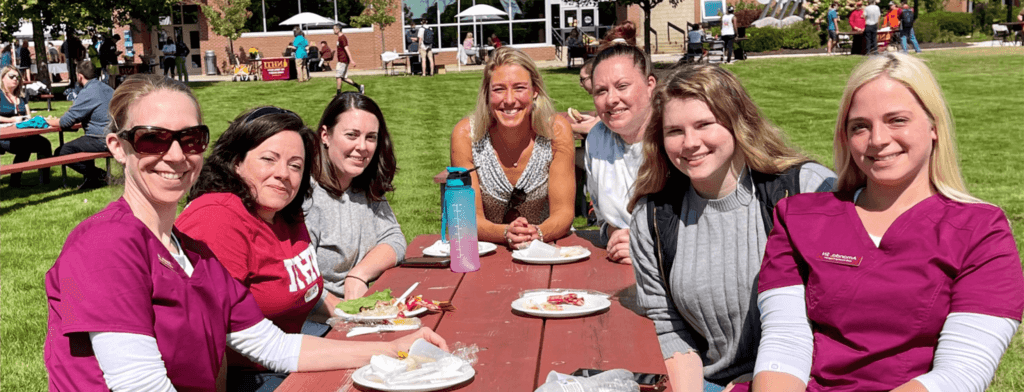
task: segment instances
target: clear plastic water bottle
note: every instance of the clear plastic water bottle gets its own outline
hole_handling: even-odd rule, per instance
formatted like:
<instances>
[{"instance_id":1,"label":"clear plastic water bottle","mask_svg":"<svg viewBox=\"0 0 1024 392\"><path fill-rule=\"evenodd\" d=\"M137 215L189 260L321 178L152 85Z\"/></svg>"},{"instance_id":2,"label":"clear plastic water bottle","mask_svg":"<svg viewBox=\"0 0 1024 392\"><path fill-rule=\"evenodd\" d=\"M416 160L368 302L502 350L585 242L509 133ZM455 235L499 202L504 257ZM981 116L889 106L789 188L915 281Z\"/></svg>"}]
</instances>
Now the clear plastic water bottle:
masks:
<instances>
[{"instance_id":1,"label":"clear plastic water bottle","mask_svg":"<svg viewBox=\"0 0 1024 392\"><path fill-rule=\"evenodd\" d=\"M480 267L476 219L475 192L472 186L471 170L459 167L448 167L444 199L444 209L442 218L447 230L447 238L450 245L450 255L451 259L450 268L453 272L463 273L477 271Z\"/></svg>"}]
</instances>

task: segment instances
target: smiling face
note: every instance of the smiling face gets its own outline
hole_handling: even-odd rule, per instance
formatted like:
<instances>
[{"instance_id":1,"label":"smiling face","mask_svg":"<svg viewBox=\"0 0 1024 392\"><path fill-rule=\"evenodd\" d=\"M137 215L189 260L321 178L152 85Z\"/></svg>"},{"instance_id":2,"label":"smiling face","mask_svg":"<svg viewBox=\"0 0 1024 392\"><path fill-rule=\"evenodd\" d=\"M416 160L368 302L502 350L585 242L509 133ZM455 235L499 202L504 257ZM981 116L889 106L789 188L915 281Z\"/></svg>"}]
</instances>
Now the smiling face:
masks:
<instances>
[{"instance_id":1,"label":"smiling face","mask_svg":"<svg viewBox=\"0 0 1024 392\"><path fill-rule=\"evenodd\" d=\"M654 78L645 76L634 64L631 58L624 56L615 56L599 63L593 71L592 80L593 96L596 109L601 120L609 129L625 138L639 137L650 116L650 101L656 82Z\"/></svg>"},{"instance_id":2,"label":"smiling face","mask_svg":"<svg viewBox=\"0 0 1024 392\"><path fill-rule=\"evenodd\" d=\"M203 165L203 154L184 154L179 141L174 141L167 152L160 154L140 154L134 151L129 143L112 134L107 139L109 149L114 153L116 159L125 166L125 197L129 199L144 200L155 206L174 207L196 181ZM194 102L189 96L181 92L166 90L158 90L141 97L129 110L129 121L124 129L130 129L135 126L146 125L175 130L200 125L199 115Z\"/></svg>"},{"instance_id":3,"label":"smiling face","mask_svg":"<svg viewBox=\"0 0 1024 392\"><path fill-rule=\"evenodd\" d=\"M691 180L692 185L702 197L709 199L720 199L735 190L739 174L744 161L743 154L737 147L732 132L719 123L707 104L700 100L692 98L673 99L665 103L663 121L665 151L672 164Z\"/></svg>"},{"instance_id":4,"label":"smiling face","mask_svg":"<svg viewBox=\"0 0 1024 392\"><path fill-rule=\"evenodd\" d=\"M507 128L515 128L528 124L533 105L533 100L538 95L533 85L529 71L516 64L508 64L497 67L492 73L489 85L489 106L493 116L500 126Z\"/></svg>"},{"instance_id":5,"label":"smiling face","mask_svg":"<svg viewBox=\"0 0 1024 392\"><path fill-rule=\"evenodd\" d=\"M886 76L881 76L861 86L853 96L845 130L852 160L868 179L868 185L919 189L930 187L929 170L931 155L937 134L930 118L914 93L901 83Z\"/></svg>"},{"instance_id":6,"label":"smiling face","mask_svg":"<svg viewBox=\"0 0 1024 392\"><path fill-rule=\"evenodd\" d=\"M371 161L376 150L379 130L379 121L372 113L358 109L351 109L339 115L335 127L329 133L325 125L321 130L320 134L322 142L327 148L327 153L332 164L338 173L338 181L341 188L347 189L354 178L362 174Z\"/></svg>"},{"instance_id":7,"label":"smiling face","mask_svg":"<svg viewBox=\"0 0 1024 392\"><path fill-rule=\"evenodd\" d=\"M20 76L17 71L13 70L9 70L4 75L0 75L3 91L8 92L13 92L17 87L20 82Z\"/></svg>"},{"instance_id":8,"label":"smiling face","mask_svg":"<svg viewBox=\"0 0 1024 392\"><path fill-rule=\"evenodd\" d=\"M301 184L304 167L306 163L304 145L301 137L298 132L286 130L274 135L248 152L243 161L236 165L236 172L248 185L257 202L257 214L266 221L272 223L276 213L286 207L295 197Z\"/></svg>"}]
</instances>

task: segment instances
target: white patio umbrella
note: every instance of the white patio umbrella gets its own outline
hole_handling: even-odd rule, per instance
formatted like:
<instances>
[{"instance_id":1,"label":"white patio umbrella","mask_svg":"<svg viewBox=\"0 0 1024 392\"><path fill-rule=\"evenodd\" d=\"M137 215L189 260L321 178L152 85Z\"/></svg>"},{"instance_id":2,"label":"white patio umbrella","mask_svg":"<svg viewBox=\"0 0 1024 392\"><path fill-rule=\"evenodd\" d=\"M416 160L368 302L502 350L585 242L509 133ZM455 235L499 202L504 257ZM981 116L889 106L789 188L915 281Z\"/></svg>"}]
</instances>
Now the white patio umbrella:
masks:
<instances>
[{"instance_id":1,"label":"white patio umbrella","mask_svg":"<svg viewBox=\"0 0 1024 392\"><path fill-rule=\"evenodd\" d=\"M504 11L489 5L483 4L479 4L468 8L460 13L456 14L456 17L463 18L467 18L472 17L475 27L475 23L478 19L493 19L509 15ZM482 40L483 38L476 34L473 34ZM461 62L457 62L459 65L461 71Z\"/></svg>"},{"instance_id":2,"label":"white patio umbrella","mask_svg":"<svg viewBox=\"0 0 1024 392\"><path fill-rule=\"evenodd\" d=\"M319 15L311 12L302 12L279 23L282 25L300 25L323 26L332 26L337 23L345 26L345 24Z\"/></svg>"}]
</instances>

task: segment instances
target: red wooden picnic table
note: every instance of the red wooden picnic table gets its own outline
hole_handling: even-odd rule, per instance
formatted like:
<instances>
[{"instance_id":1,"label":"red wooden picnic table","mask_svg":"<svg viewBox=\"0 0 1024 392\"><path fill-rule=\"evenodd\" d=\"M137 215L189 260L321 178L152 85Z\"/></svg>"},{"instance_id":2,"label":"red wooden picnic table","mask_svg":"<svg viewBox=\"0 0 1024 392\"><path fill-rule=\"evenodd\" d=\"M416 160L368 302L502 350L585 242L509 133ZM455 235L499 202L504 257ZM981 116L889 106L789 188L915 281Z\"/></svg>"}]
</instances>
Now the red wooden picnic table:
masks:
<instances>
[{"instance_id":1,"label":"red wooden picnic table","mask_svg":"<svg viewBox=\"0 0 1024 392\"><path fill-rule=\"evenodd\" d=\"M634 372L664 374L666 370L652 321L627 309L635 307L635 277L631 266L609 262L603 249L595 247L587 241L574 235L555 242L561 246L581 245L590 250L591 256L583 261L560 265L534 265L512 260L510 251L503 247L481 258L481 270L470 273L454 273L447 269L395 268L388 271L374 284L373 291L388 288L400 293L416 282L422 282L414 293L430 300L451 300L457 311L429 314L421 317L423 325L434 329L449 343L476 344L480 349L474 379L448 390L473 391L531 391L541 385L551 370L567 374L579 368L607 369L624 368ZM568 319L545 319L513 313L511 304L523 290L539 288L564 288L597 290L612 295L611 308L598 314ZM276 391L345 391L364 390L352 384L353 369L323 372L293 373ZM414 239L407 250L407 257L422 256L422 250L439 239L439 235L423 235ZM348 340L359 341L392 340L407 332L356 336ZM343 331L333 330L326 337L345 340Z\"/></svg>"}]
</instances>

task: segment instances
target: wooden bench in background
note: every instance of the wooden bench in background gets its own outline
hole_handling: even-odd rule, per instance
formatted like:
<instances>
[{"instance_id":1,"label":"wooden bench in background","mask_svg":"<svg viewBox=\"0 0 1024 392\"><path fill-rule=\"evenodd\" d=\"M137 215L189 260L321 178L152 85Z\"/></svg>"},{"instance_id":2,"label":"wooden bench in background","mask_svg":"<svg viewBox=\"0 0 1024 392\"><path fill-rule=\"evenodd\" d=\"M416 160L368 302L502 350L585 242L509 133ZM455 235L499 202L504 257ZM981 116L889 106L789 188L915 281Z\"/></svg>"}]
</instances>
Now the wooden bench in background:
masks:
<instances>
[{"instance_id":1,"label":"wooden bench in background","mask_svg":"<svg viewBox=\"0 0 1024 392\"><path fill-rule=\"evenodd\" d=\"M67 184L67 169L65 165L80 162L93 160L103 158L106 160L106 167L108 174L110 171L110 159L113 155L109 152L84 152L28 161L16 164L0 165L0 175L5 175L38 169L56 166L61 166L62 183L66 188ZM58 148L64 144L63 130L59 127L39 128L31 128L19 129L11 125L10 127L0 128L0 139L10 139L21 137L55 132L59 132L59 143ZM80 129L81 125L77 124L70 129Z\"/></svg>"}]
</instances>

